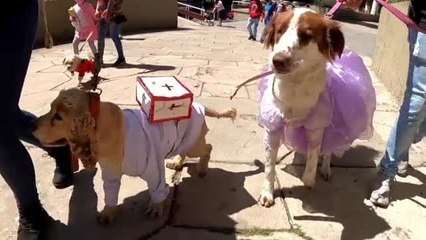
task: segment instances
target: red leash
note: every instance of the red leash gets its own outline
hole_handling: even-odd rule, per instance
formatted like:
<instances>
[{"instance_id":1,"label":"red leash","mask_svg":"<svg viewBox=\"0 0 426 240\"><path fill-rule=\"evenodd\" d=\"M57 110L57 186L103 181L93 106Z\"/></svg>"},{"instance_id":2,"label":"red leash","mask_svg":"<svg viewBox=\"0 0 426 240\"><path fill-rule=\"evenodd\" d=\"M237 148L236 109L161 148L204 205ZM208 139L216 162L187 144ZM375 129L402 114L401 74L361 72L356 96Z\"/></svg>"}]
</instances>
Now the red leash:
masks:
<instances>
[{"instance_id":1,"label":"red leash","mask_svg":"<svg viewBox=\"0 0 426 240\"><path fill-rule=\"evenodd\" d=\"M405 14L390 4L385 0L375 0L390 12L401 21L407 25L409 27L419 32L425 33L426 35L426 29L424 29L420 27L414 22ZM325 14L325 17L327 17L331 18L334 14L343 4L342 2L336 1L335 5Z\"/></svg>"}]
</instances>

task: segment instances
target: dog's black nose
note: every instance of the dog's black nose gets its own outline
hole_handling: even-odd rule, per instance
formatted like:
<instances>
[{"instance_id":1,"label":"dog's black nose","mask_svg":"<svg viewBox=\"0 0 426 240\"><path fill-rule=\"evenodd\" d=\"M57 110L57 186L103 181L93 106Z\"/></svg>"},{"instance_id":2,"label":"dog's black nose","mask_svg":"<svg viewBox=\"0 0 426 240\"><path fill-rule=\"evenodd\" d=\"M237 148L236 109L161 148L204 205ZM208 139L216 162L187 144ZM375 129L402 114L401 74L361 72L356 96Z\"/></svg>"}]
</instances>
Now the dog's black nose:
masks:
<instances>
[{"instance_id":1,"label":"dog's black nose","mask_svg":"<svg viewBox=\"0 0 426 240\"><path fill-rule=\"evenodd\" d=\"M32 121L30 124L31 131L34 132L37 130L37 121Z\"/></svg>"},{"instance_id":2,"label":"dog's black nose","mask_svg":"<svg viewBox=\"0 0 426 240\"><path fill-rule=\"evenodd\" d=\"M279 72L287 72L290 70L291 64L291 55L290 53L282 52L278 52L273 56L272 61L274 68Z\"/></svg>"}]
</instances>

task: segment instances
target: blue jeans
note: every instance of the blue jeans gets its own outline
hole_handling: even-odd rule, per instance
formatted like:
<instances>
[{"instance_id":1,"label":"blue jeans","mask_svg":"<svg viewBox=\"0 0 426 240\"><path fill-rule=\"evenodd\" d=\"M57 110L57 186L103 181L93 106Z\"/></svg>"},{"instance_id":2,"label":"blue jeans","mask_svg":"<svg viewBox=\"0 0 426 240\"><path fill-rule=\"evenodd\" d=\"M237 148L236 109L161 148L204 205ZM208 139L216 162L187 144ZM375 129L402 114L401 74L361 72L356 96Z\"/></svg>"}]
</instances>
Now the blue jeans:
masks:
<instances>
[{"instance_id":1,"label":"blue jeans","mask_svg":"<svg viewBox=\"0 0 426 240\"><path fill-rule=\"evenodd\" d=\"M253 18L249 17L247 27L248 33L249 31L249 36L256 38L257 36L257 30L259 22L259 18Z\"/></svg>"},{"instance_id":2,"label":"blue jeans","mask_svg":"<svg viewBox=\"0 0 426 240\"><path fill-rule=\"evenodd\" d=\"M272 19L272 15L268 16L266 16L264 20L264 23L266 27Z\"/></svg>"},{"instance_id":3,"label":"blue jeans","mask_svg":"<svg viewBox=\"0 0 426 240\"><path fill-rule=\"evenodd\" d=\"M20 140L27 141L38 146L42 145L32 136L30 124L36 117L29 113L21 111L18 105L32 50L37 27L38 11L38 4L37 0L23 0L21 1L12 1L7 11L0 15L0 21L6 24L2 30L2 35L14 37L8 37L0 38L0 46L6 46L0 49L0 72L2 73L0 77L0 108L2 112L0 115L0 174L4 179L14 193L18 206L24 209L39 203L38 195L35 182L35 176L33 164L30 155L23 145ZM71 170L70 155L69 148L66 147L58 149L46 149L51 156L58 157L58 162ZM65 159L60 157L65 155Z\"/></svg>"},{"instance_id":4,"label":"blue jeans","mask_svg":"<svg viewBox=\"0 0 426 240\"><path fill-rule=\"evenodd\" d=\"M412 143L425 132L426 104L426 34L421 33L411 30L409 35L410 47L410 53L409 68L404 99L401 107L399 111L399 115L390 135L387 145L386 152L380 163L380 167L382 171L392 178L396 175L398 164L402 161L408 161L409 157L409 149Z\"/></svg>"},{"instance_id":5,"label":"blue jeans","mask_svg":"<svg viewBox=\"0 0 426 240\"><path fill-rule=\"evenodd\" d=\"M113 42L117 51L118 57L119 58L124 58L123 48L122 45L121 41L119 37L120 29L120 25L122 24L115 24L114 22L110 22L109 24L110 28L110 35ZM103 59L105 44L105 39L107 31L108 23L103 19L99 21L98 28L99 26L98 46L98 52L100 56L101 59Z\"/></svg>"}]
</instances>

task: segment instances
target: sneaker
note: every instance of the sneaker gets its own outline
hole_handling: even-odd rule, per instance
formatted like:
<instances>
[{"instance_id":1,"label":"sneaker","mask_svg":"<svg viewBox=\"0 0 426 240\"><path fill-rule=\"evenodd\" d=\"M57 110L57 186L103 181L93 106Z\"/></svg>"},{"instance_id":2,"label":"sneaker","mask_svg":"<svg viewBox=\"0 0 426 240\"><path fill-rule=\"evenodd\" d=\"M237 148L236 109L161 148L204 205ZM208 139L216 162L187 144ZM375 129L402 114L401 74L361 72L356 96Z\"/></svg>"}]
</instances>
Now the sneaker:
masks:
<instances>
[{"instance_id":1,"label":"sneaker","mask_svg":"<svg viewBox=\"0 0 426 240\"><path fill-rule=\"evenodd\" d=\"M49 226L56 221L51 217L48 214L39 203L35 206L24 210L19 208L19 214L20 218L19 221L19 225L17 235L17 240L37 240L42 238L46 231Z\"/></svg>"},{"instance_id":2,"label":"sneaker","mask_svg":"<svg viewBox=\"0 0 426 240\"><path fill-rule=\"evenodd\" d=\"M118 58L114 64L112 65L116 66L121 65L126 63L126 62L125 58Z\"/></svg>"},{"instance_id":3,"label":"sneaker","mask_svg":"<svg viewBox=\"0 0 426 240\"><path fill-rule=\"evenodd\" d=\"M390 198L391 186L393 179L381 171L379 170L377 174L377 177L375 182L373 186L373 190L370 196L370 201L375 205L383 208L387 208L390 202Z\"/></svg>"},{"instance_id":4,"label":"sneaker","mask_svg":"<svg viewBox=\"0 0 426 240\"><path fill-rule=\"evenodd\" d=\"M54 175L52 181L53 185L58 189L63 189L73 185L73 174L72 172L68 173L64 173L59 170L59 168L56 168L54 172Z\"/></svg>"},{"instance_id":5,"label":"sneaker","mask_svg":"<svg viewBox=\"0 0 426 240\"><path fill-rule=\"evenodd\" d=\"M409 165L408 161L401 161L398 166L397 175L401 177L406 177L408 175L408 171Z\"/></svg>"}]
</instances>

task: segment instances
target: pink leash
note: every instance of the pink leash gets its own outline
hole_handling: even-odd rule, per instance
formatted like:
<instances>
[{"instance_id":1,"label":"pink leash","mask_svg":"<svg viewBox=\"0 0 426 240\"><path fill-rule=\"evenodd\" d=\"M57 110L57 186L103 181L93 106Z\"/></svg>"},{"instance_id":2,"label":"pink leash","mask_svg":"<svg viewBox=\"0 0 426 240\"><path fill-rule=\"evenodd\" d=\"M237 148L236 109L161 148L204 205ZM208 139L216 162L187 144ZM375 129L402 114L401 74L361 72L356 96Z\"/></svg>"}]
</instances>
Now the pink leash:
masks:
<instances>
[{"instance_id":1,"label":"pink leash","mask_svg":"<svg viewBox=\"0 0 426 240\"><path fill-rule=\"evenodd\" d=\"M410 19L407 15L403 13L392 5L387 2L388 1L382 0L375 0L395 16L409 27L419 32L421 32L426 34L426 29L424 29L420 27ZM338 9L343 5L342 2L336 1L335 5L325 14L325 17L331 18Z\"/></svg>"},{"instance_id":2,"label":"pink leash","mask_svg":"<svg viewBox=\"0 0 426 240\"><path fill-rule=\"evenodd\" d=\"M341 7L343 3L337 0L336 1L336 2L333 6L325 15L325 17L330 18L332 18L336 11Z\"/></svg>"}]
</instances>

